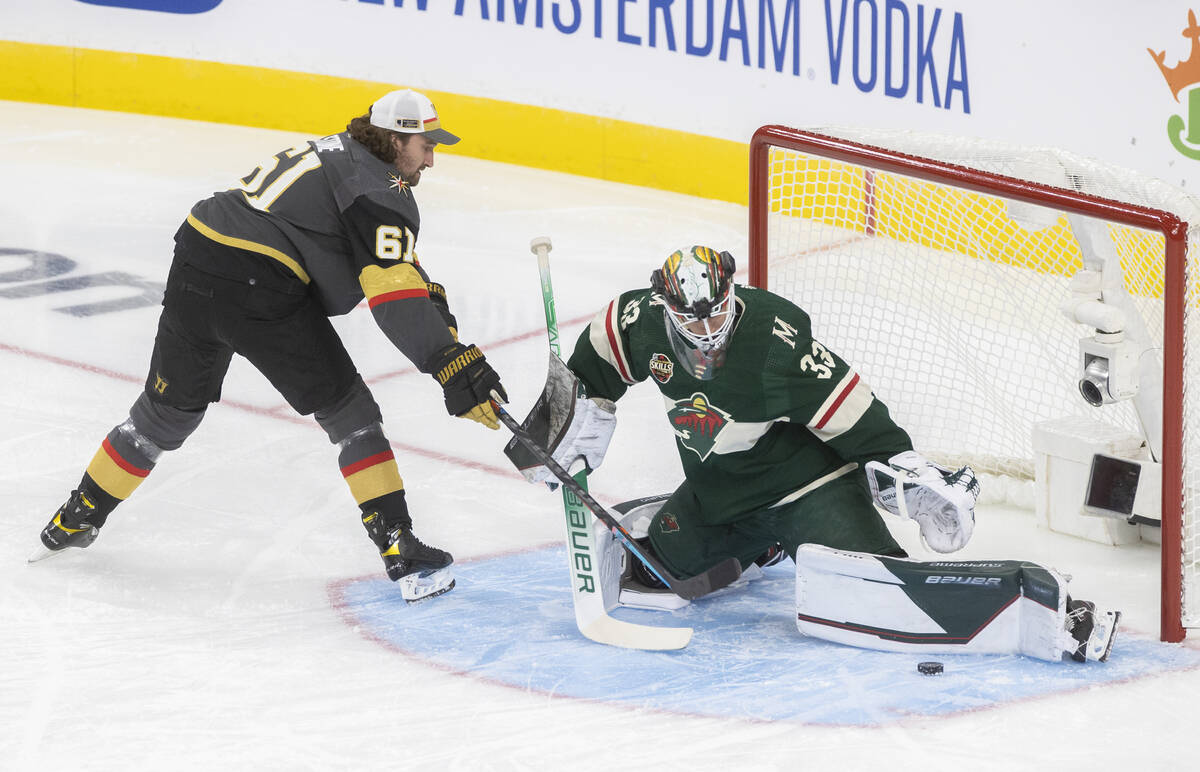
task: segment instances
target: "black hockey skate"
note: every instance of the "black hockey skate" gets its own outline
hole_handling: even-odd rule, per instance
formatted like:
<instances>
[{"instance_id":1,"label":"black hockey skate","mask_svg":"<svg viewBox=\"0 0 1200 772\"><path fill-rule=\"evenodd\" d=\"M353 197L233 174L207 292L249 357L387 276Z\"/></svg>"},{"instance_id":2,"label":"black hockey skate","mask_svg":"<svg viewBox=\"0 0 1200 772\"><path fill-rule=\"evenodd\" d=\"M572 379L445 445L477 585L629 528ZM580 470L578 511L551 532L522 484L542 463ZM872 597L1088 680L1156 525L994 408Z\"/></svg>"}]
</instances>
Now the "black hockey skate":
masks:
<instances>
[{"instance_id":1,"label":"black hockey skate","mask_svg":"<svg viewBox=\"0 0 1200 772\"><path fill-rule=\"evenodd\" d=\"M1067 652L1077 663L1092 660L1103 662L1107 660L1113 644L1117 628L1122 612L1098 610L1093 602L1072 599L1068 597L1066 604L1066 618L1065 629L1069 635Z\"/></svg>"},{"instance_id":2,"label":"black hockey skate","mask_svg":"<svg viewBox=\"0 0 1200 772\"><path fill-rule=\"evenodd\" d=\"M86 548L97 538L99 527L88 519L98 514L96 504L81 490L74 490L67 502L60 507L50 521L41 531L40 540L43 548L29 558L29 562L35 562L51 556L69 547Z\"/></svg>"},{"instance_id":3,"label":"black hockey skate","mask_svg":"<svg viewBox=\"0 0 1200 772\"><path fill-rule=\"evenodd\" d=\"M782 545L777 543L772 546L758 558L754 561L757 566L764 568L778 564L788 557L787 553Z\"/></svg>"},{"instance_id":4,"label":"black hockey skate","mask_svg":"<svg viewBox=\"0 0 1200 772\"><path fill-rule=\"evenodd\" d=\"M380 512L373 510L362 515L363 523L370 537L380 551L388 578L399 583L402 596L409 603L433 597L447 592L454 587L455 582L449 567L454 561L448 552L424 544L412 532L410 526L387 524Z\"/></svg>"}]
</instances>

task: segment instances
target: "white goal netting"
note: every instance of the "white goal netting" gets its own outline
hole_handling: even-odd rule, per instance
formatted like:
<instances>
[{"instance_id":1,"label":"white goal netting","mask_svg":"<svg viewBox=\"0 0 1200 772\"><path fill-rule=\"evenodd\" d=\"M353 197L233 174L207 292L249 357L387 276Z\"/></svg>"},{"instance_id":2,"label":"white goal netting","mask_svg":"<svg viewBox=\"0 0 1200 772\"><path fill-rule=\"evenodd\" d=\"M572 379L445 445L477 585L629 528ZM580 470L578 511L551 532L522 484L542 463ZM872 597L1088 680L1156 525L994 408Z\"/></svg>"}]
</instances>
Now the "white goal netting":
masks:
<instances>
[{"instance_id":1,"label":"white goal netting","mask_svg":"<svg viewBox=\"0 0 1200 772\"><path fill-rule=\"evenodd\" d=\"M1200 431L1198 398L1189 385L1200 384L1197 271L1200 201L1160 181L1062 151L902 132L835 129L812 133L870 147L868 157L848 158L834 150L767 139L764 230L751 257L770 289L791 298L812 315L815 336L853 364L911 435L918 450L949 463L968 462L984 472L1027 480L1033 473L1032 427L1039 422L1078 416L1148 436L1148 451L1162 456L1162 437L1182 436L1182 450L1166 450L1167 461L1181 456L1182 484L1166 496L1182 501L1181 551L1176 569L1181 576L1182 625L1200 627ZM1072 278L1084 270L1100 275L1106 300L1119 297L1132 334L1145 342L1147 361L1167 362L1166 380L1143 377L1138 399L1091 407L1080 396L1081 341L1097 330L1068 318L1059 307L1072 297ZM1084 215L1062 202L1095 197L1168 212L1189 225L1182 308L1171 312L1164 234L1109 216ZM1038 204L1009 198L997 191L997 175L1038 184ZM1184 339L1181 372L1174 371L1163 341ZM962 167L944 180L923 159ZM1163 403L1171 422L1164 433L1160 425Z\"/></svg>"}]
</instances>

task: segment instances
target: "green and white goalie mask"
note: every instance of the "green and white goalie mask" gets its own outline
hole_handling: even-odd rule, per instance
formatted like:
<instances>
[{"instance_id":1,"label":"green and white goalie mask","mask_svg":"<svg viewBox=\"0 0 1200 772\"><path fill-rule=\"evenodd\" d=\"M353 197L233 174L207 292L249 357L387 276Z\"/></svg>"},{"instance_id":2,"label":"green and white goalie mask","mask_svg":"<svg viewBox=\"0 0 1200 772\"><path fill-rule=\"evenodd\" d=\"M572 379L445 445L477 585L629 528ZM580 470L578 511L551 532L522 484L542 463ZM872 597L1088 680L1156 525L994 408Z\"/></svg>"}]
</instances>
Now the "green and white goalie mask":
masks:
<instances>
[{"instance_id":1,"label":"green and white goalie mask","mask_svg":"<svg viewBox=\"0 0 1200 772\"><path fill-rule=\"evenodd\" d=\"M733 277L736 264L730 252L718 252L706 246L693 246L673 252L659 269L651 275L651 287L663 300L667 332L676 358L699 380L711 380L724 360L726 348L736 317Z\"/></svg>"}]
</instances>

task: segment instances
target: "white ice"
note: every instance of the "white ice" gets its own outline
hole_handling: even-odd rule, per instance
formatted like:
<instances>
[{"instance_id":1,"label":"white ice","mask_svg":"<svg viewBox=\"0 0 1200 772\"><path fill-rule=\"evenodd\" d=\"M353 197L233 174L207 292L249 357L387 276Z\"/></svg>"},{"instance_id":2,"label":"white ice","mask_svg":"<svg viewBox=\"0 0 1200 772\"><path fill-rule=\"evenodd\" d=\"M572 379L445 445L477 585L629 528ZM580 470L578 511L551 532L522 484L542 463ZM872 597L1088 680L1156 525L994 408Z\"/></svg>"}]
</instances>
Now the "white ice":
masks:
<instances>
[{"instance_id":1,"label":"white ice","mask_svg":"<svg viewBox=\"0 0 1200 772\"><path fill-rule=\"evenodd\" d=\"M183 449L164 457L153 475L114 515L93 547L27 566L39 529L68 493L106 432L123 418L142 386L158 313L156 306L80 318L55 309L128 295L128 290L92 289L20 297L25 250L67 255L77 266L59 278L116 271L159 282L165 280L175 230L193 202L230 183L303 135L169 119L17 103L0 103L0 251L0 311L0 770L240 769L663 769L1186 769L1196 765L1200 672L1178 672L937 718L915 718L880 727L833 727L670 714L516 688L437 668L388 648L346 623L330 602L330 583L382 571L336 468L336 452L313 421L295 416L258 373L236 358L224 394ZM568 349L590 315L620 291L645 284L651 269L678 246L701 242L745 255L747 219L744 207L472 159L444 151L420 183L422 263L448 290L464 340L481 344L521 414L540 390L546 363L543 311L530 238L549 235L561 336ZM560 498L523 481L500 455L506 436L445 415L439 389L392 348L363 308L335 321L382 408L421 537L464 560L556 543L563 533ZM1074 594L1125 609L1128 634L1154 639L1158 627L1156 547L1109 548L1039 531L1027 510L981 510L974 543L960 557L1018 557L1046 562L1074 575ZM591 489L606 504L672 489L680 473L656 390L642 384L622 401L617 438ZM898 539L921 556L911 524L891 522Z\"/></svg>"}]
</instances>

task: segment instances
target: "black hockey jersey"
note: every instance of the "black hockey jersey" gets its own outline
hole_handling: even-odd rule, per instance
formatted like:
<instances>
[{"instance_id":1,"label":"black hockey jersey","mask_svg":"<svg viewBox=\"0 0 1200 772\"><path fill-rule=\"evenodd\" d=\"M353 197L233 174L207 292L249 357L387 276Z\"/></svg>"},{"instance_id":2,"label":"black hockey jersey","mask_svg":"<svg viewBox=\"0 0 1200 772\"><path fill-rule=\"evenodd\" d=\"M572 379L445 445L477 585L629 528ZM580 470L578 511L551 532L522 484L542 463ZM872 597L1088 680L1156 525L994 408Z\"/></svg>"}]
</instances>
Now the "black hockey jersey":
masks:
<instances>
[{"instance_id":1,"label":"black hockey jersey","mask_svg":"<svg viewBox=\"0 0 1200 772\"><path fill-rule=\"evenodd\" d=\"M855 471L869 459L884 460L911 447L911 441L864 381L847 363L812 337L809 315L785 299L764 290L739 286L734 290L738 315L724 362L712 380L698 380L677 360L668 337L662 298L645 288L624 293L602 310L583 332L568 363L590 395L616 400L633 384L651 377L664 399L685 473L702 505L702 518L711 523L728 522L749 511L792 501L825 482Z\"/></svg>"},{"instance_id":2,"label":"black hockey jersey","mask_svg":"<svg viewBox=\"0 0 1200 772\"><path fill-rule=\"evenodd\" d=\"M273 155L232 188L197 203L188 215L188 224L212 241L256 254L269 261L274 270L304 285L319 298L328 316L345 314L366 298L381 329L418 366L433 352L453 342L453 318L432 306L429 281L416 256L416 242L421 220L413 193L392 165L378 159L345 132L301 144ZM213 264L196 266L223 275L238 274L241 267L212 256Z\"/></svg>"}]
</instances>

